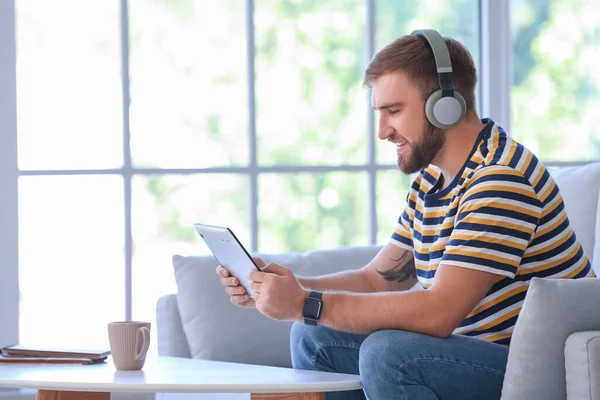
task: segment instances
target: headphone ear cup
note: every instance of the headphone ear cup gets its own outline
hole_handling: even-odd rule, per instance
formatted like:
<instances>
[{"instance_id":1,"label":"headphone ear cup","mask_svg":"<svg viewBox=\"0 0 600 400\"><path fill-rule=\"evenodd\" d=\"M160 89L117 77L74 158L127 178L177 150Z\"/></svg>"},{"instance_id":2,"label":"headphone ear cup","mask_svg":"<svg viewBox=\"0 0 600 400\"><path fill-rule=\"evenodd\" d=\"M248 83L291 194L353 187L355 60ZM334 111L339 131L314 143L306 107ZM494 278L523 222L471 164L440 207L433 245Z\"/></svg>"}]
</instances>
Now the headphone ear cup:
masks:
<instances>
[{"instance_id":1,"label":"headphone ear cup","mask_svg":"<svg viewBox=\"0 0 600 400\"><path fill-rule=\"evenodd\" d=\"M442 97L442 90L437 90L429 96L425 104L425 113L429 122L436 127L442 129L450 129L458 125L462 120L466 113L466 103L463 97L454 89L454 97Z\"/></svg>"},{"instance_id":2,"label":"headphone ear cup","mask_svg":"<svg viewBox=\"0 0 600 400\"><path fill-rule=\"evenodd\" d=\"M442 90L437 90L430 95L427 99L425 105L425 113L428 120L432 125L441 129L440 122L436 120L433 110L435 103L441 98Z\"/></svg>"}]
</instances>

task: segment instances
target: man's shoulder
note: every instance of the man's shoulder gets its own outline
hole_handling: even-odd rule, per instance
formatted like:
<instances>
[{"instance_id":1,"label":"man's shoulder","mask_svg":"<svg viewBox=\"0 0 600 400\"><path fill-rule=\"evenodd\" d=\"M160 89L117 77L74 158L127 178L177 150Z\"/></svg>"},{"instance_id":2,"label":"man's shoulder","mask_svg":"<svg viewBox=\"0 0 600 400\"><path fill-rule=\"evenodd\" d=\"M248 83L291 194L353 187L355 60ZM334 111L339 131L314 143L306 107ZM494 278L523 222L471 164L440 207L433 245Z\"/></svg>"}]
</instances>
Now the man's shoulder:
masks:
<instances>
[{"instance_id":1,"label":"man's shoulder","mask_svg":"<svg viewBox=\"0 0 600 400\"><path fill-rule=\"evenodd\" d=\"M508 159L495 161L479 165L465 182L462 194L462 198L470 198L475 194L477 198L494 197L505 199L521 205L527 204L536 208L541 208L548 196L553 194L558 189L548 171L533 153L522 147L523 151L527 153L518 162L512 162ZM547 188L554 189L550 192Z\"/></svg>"},{"instance_id":2,"label":"man's shoulder","mask_svg":"<svg viewBox=\"0 0 600 400\"><path fill-rule=\"evenodd\" d=\"M532 196L537 197L537 192L535 189L534 183L531 178L531 174L526 175L522 169L513 166L500 163L494 163L490 164L483 164L476 168L468 179L464 183L463 188L466 193L474 190L479 191L485 188L494 192L502 191L527 192Z\"/></svg>"},{"instance_id":3,"label":"man's shoulder","mask_svg":"<svg viewBox=\"0 0 600 400\"><path fill-rule=\"evenodd\" d=\"M514 138L509 135L499 126L495 125L489 138L485 146L487 150L483 155L482 159L478 166L474 169L470 181L475 182L480 180L515 181L531 186L537 192L539 192L540 184L552 179L543 163L539 159L534 152Z\"/></svg>"}]
</instances>

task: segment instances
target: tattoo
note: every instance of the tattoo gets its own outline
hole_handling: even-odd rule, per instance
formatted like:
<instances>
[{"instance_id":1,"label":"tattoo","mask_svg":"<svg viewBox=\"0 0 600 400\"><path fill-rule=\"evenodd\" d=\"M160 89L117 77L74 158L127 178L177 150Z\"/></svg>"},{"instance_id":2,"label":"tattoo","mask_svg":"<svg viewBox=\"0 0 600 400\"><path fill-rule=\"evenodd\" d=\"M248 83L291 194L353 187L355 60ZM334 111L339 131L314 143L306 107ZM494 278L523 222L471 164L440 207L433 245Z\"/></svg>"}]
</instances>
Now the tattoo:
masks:
<instances>
[{"instance_id":1,"label":"tattoo","mask_svg":"<svg viewBox=\"0 0 600 400\"><path fill-rule=\"evenodd\" d=\"M412 278L416 278L416 271L414 261L414 257L412 253L407 251L400 258L396 259L392 259L393 262L397 263L394 267L388 270L382 271L377 270L378 273L383 276L384 280L391 281L403 282Z\"/></svg>"}]
</instances>

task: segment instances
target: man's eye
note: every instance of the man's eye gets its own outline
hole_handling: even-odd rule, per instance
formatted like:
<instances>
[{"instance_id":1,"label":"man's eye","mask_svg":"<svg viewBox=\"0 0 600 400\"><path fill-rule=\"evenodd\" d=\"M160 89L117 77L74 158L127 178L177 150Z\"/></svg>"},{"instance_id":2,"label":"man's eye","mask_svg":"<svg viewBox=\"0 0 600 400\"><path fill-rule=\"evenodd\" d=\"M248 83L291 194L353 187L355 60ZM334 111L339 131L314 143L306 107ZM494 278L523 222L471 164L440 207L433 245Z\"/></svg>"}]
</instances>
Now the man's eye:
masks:
<instances>
[{"instance_id":1,"label":"man's eye","mask_svg":"<svg viewBox=\"0 0 600 400\"><path fill-rule=\"evenodd\" d=\"M389 115L392 116L397 114L401 111L399 110L389 110Z\"/></svg>"}]
</instances>

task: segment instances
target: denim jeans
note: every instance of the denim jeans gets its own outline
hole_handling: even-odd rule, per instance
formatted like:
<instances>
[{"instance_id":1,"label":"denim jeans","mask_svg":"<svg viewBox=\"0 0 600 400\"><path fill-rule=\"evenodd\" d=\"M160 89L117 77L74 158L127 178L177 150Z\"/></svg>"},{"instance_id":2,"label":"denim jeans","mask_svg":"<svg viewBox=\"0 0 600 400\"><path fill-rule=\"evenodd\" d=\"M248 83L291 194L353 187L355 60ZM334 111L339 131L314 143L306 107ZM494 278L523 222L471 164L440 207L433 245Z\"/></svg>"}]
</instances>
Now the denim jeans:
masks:
<instances>
[{"instance_id":1,"label":"denim jeans","mask_svg":"<svg viewBox=\"0 0 600 400\"><path fill-rule=\"evenodd\" d=\"M326 393L327 400L342 399L348 400L363 399L376 400L400 399L421 400L486 399L484 400L500 399L502 386L508 355L508 347L461 335L453 335L445 339L399 330L383 330L367 335L359 335L336 331L322 326L313 326L295 323L291 332L291 353L293 368L353 374L360 374L364 390Z\"/></svg>"}]
</instances>

